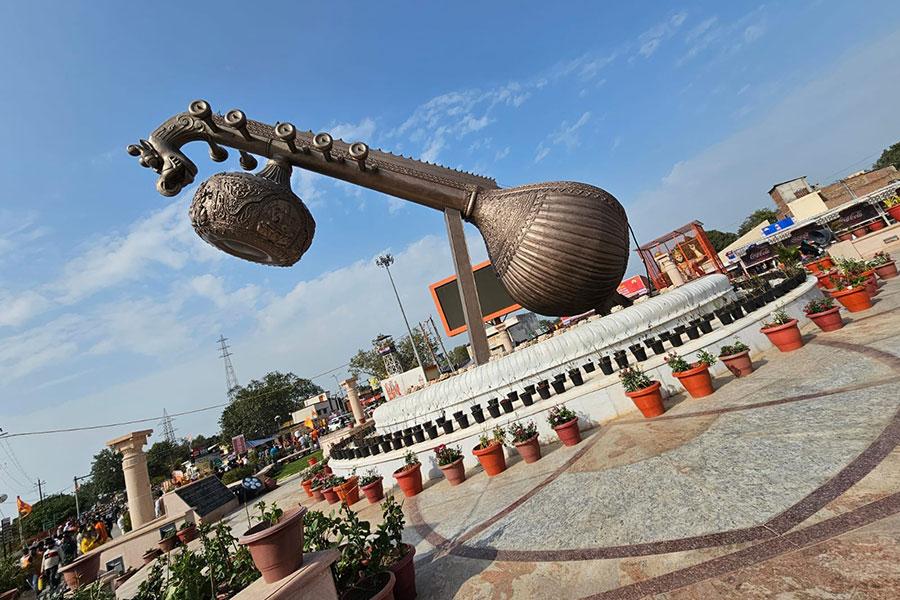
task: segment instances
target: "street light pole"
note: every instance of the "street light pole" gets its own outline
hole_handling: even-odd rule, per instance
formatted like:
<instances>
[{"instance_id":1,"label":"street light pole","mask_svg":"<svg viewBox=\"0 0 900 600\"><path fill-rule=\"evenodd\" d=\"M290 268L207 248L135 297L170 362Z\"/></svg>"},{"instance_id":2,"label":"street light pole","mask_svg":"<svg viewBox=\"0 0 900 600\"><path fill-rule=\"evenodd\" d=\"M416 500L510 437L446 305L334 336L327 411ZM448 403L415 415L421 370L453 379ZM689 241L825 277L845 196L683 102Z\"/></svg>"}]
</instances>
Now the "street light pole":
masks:
<instances>
[{"instance_id":1,"label":"street light pole","mask_svg":"<svg viewBox=\"0 0 900 600\"><path fill-rule=\"evenodd\" d=\"M415 343L415 339L404 310L391 273L389 268L394 262L394 257L390 254L385 254L376 258L376 265L384 268L387 272L405 324L409 335L413 350L419 366L422 370L424 375L425 369L424 364L421 358Z\"/></svg>"}]
</instances>

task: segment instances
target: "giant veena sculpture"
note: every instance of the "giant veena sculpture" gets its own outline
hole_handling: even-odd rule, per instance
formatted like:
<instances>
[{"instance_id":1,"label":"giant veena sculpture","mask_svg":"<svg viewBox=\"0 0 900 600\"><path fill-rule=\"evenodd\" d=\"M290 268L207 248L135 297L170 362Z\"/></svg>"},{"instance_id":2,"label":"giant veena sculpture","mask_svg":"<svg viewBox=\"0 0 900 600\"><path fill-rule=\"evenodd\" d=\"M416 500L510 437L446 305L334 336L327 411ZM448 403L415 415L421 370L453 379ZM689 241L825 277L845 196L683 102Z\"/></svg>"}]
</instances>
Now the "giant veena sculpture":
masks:
<instances>
[{"instance_id":1,"label":"giant veena sculpture","mask_svg":"<svg viewBox=\"0 0 900 600\"><path fill-rule=\"evenodd\" d=\"M503 189L492 179L369 148L364 142L346 143L326 133L301 132L288 122L272 125L250 120L239 109L216 115L205 100L191 102L188 111L169 118L146 139L128 147L129 154L139 157L140 164L158 173L157 190L165 196L174 196L195 179L198 167L181 152L182 145L195 141L207 142L212 161L221 162L229 156L225 146L239 150L241 168L250 171L258 166L254 154L269 159L258 173L216 173L198 187L189 214L195 230L207 242L234 256L268 265L289 266L298 261L311 244L316 224L305 204L290 190L291 169L296 166L443 211L455 210L480 230L497 273L513 299L528 309L544 315L570 315L608 306L625 271L629 249L627 217L621 204L604 189L578 182L548 182Z\"/></svg>"}]
</instances>

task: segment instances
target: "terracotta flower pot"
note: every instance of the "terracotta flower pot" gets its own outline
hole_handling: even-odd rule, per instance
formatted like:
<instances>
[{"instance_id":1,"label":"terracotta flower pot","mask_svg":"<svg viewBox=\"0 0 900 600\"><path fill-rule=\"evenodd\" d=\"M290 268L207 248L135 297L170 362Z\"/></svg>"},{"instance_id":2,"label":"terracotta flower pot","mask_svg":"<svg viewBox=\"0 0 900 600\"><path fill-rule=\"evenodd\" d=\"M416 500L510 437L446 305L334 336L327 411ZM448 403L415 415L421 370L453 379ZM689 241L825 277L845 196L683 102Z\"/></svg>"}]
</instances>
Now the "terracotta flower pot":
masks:
<instances>
[{"instance_id":1,"label":"terracotta flower pot","mask_svg":"<svg viewBox=\"0 0 900 600\"><path fill-rule=\"evenodd\" d=\"M896 262L892 261L874 268L877 276L883 279L888 279L892 278L897 277L898 273Z\"/></svg>"},{"instance_id":2,"label":"terracotta flower pot","mask_svg":"<svg viewBox=\"0 0 900 600\"><path fill-rule=\"evenodd\" d=\"M62 574L69 589L73 590L96 581L99 573L101 558L101 552L97 551L88 554L60 568L58 572ZM176 541L178 540L172 536Z\"/></svg>"},{"instance_id":3,"label":"terracotta flower pot","mask_svg":"<svg viewBox=\"0 0 900 600\"><path fill-rule=\"evenodd\" d=\"M276 524L271 526L264 522L259 523L248 530L239 538L238 543L248 547L255 565L266 583L272 583L286 577L297 570L303 563L303 517L306 512L306 508L298 507L285 512Z\"/></svg>"},{"instance_id":4,"label":"terracotta flower pot","mask_svg":"<svg viewBox=\"0 0 900 600\"><path fill-rule=\"evenodd\" d=\"M788 323L767 328L761 328L761 332L765 334L773 344L782 352L789 352L798 349L804 345L799 329L797 319L792 319Z\"/></svg>"},{"instance_id":5,"label":"terracotta flower pot","mask_svg":"<svg viewBox=\"0 0 900 600\"><path fill-rule=\"evenodd\" d=\"M865 284L870 297L873 297L878 294L878 287L877 280L875 276L875 269L869 269L861 274L866 277Z\"/></svg>"},{"instance_id":6,"label":"terracotta flower pot","mask_svg":"<svg viewBox=\"0 0 900 600\"><path fill-rule=\"evenodd\" d=\"M342 484L333 488L336 493L337 493L339 500L350 506L359 501L359 494L358 477L354 475Z\"/></svg>"},{"instance_id":7,"label":"terracotta flower pot","mask_svg":"<svg viewBox=\"0 0 900 600\"><path fill-rule=\"evenodd\" d=\"M312 487L311 490L314 499L319 502L324 500L323 487Z\"/></svg>"},{"instance_id":8,"label":"terracotta flower pot","mask_svg":"<svg viewBox=\"0 0 900 600\"><path fill-rule=\"evenodd\" d=\"M837 235L837 239L840 241L848 241L852 240L852 233L848 232L844 232Z\"/></svg>"},{"instance_id":9,"label":"terracotta flower pot","mask_svg":"<svg viewBox=\"0 0 900 600\"><path fill-rule=\"evenodd\" d=\"M659 381L655 381L649 386L633 392L626 392L626 394L634 403L641 412L645 418L652 418L663 414L665 410L660 389L661 385Z\"/></svg>"},{"instance_id":10,"label":"terracotta flower pot","mask_svg":"<svg viewBox=\"0 0 900 600\"><path fill-rule=\"evenodd\" d=\"M340 500L336 491L334 487L326 487L322 489L322 493L325 500L330 504L337 504Z\"/></svg>"},{"instance_id":11,"label":"terracotta flower pot","mask_svg":"<svg viewBox=\"0 0 900 600\"><path fill-rule=\"evenodd\" d=\"M142 557L143 564L148 564L163 554L162 550L158 548L150 549L143 554Z\"/></svg>"},{"instance_id":12,"label":"terracotta flower pot","mask_svg":"<svg viewBox=\"0 0 900 600\"><path fill-rule=\"evenodd\" d=\"M423 488L420 463L410 466L404 466L395 471L393 475L405 497L412 497L421 492Z\"/></svg>"},{"instance_id":13,"label":"terracotta flower pot","mask_svg":"<svg viewBox=\"0 0 900 600\"><path fill-rule=\"evenodd\" d=\"M732 355L722 356L718 357L735 377L742 377L751 374L754 370L751 358L750 359L749 350Z\"/></svg>"},{"instance_id":14,"label":"terracotta flower pot","mask_svg":"<svg viewBox=\"0 0 900 600\"><path fill-rule=\"evenodd\" d=\"M576 417L562 424L553 427L562 443L566 446L574 446L581 442L581 437L578 425L578 418Z\"/></svg>"},{"instance_id":15,"label":"terracotta flower pot","mask_svg":"<svg viewBox=\"0 0 900 600\"><path fill-rule=\"evenodd\" d=\"M482 449L474 448L473 453L478 459L488 477L492 477L497 475L506 469L506 465L504 451L502 445L493 441L487 448Z\"/></svg>"},{"instance_id":16,"label":"terracotta flower pot","mask_svg":"<svg viewBox=\"0 0 900 600\"><path fill-rule=\"evenodd\" d=\"M886 212L896 221L900 221L900 204L899 204L886 209Z\"/></svg>"},{"instance_id":17,"label":"terracotta flower pot","mask_svg":"<svg viewBox=\"0 0 900 600\"><path fill-rule=\"evenodd\" d=\"M863 226L862 227L858 227L852 230L852 233L855 238L860 238L864 236L868 233L868 231L867 227Z\"/></svg>"},{"instance_id":18,"label":"terracotta flower pot","mask_svg":"<svg viewBox=\"0 0 900 600\"><path fill-rule=\"evenodd\" d=\"M415 547L409 544L403 544L406 551L402 558L388 567L389 571L395 576L395 583L393 591L393 597L397 600L414 600L417 596L414 561Z\"/></svg>"},{"instance_id":19,"label":"terracotta flower pot","mask_svg":"<svg viewBox=\"0 0 900 600\"><path fill-rule=\"evenodd\" d=\"M313 482L312 480L305 480L300 483L303 490L304 490L308 497L312 498L313 496L311 489Z\"/></svg>"},{"instance_id":20,"label":"terracotta flower pot","mask_svg":"<svg viewBox=\"0 0 900 600\"><path fill-rule=\"evenodd\" d=\"M535 435L527 440L520 442L515 442L514 445L525 463L531 463L535 462L541 458L541 450L537 435Z\"/></svg>"},{"instance_id":21,"label":"terracotta flower pot","mask_svg":"<svg viewBox=\"0 0 900 600\"><path fill-rule=\"evenodd\" d=\"M879 219L870 223L868 226L869 231L874 232L882 229L886 227L886 225L883 221Z\"/></svg>"},{"instance_id":22,"label":"terracotta flower pot","mask_svg":"<svg viewBox=\"0 0 900 600\"><path fill-rule=\"evenodd\" d=\"M323 468L323 470L324 474L329 475L333 475L333 471L331 467L327 465L326 464ZM310 463L313 464L315 463Z\"/></svg>"},{"instance_id":23,"label":"terracotta flower pot","mask_svg":"<svg viewBox=\"0 0 900 600\"><path fill-rule=\"evenodd\" d=\"M310 457L308 460L308 466L312 466L316 464L317 464L318 460L314 457Z\"/></svg>"},{"instance_id":24,"label":"terracotta flower pot","mask_svg":"<svg viewBox=\"0 0 900 600\"><path fill-rule=\"evenodd\" d=\"M850 312L858 312L872 308L871 298L865 286L859 286L830 292L830 295L837 300Z\"/></svg>"},{"instance_id":25,"label":"terracotta flower pot","mask_svg":"<svg viewBox=\"0 0 900 600\"><path fill-rule=\"evenodd\" d=\"M378 479L360 488L362 490L370 504L376 504L384 498L383 485L383 480L380 476Z\"/></svg>"},{"instance_id":26,"label":"terracotta flower pot","mask_svg":"<svg viewBox=\"0 0 900 600\"><path fill-rule=\"evenodd\" d=\"M833 289L835 286L831 278L831 272L827 271L823 271L816 274L817 280L817 284L820 288L825 289Z\"/></svg>"},{"instance_id":27,"label":"terracotta flower pot","mask_svg":"<svg viewBox=\"0 0 900 600\"><path fill-rule=\"evenodd\" d=\"M830 269L834 266L834 262L830 256L824 256L817 261L821 269L825 270Z\"/></svg>"},{"instance_id":28,"label":"terracotta flower pot","mask_svg":"<svg viewBox=\"0 0 900 600\"><path fill-rule=\"evenodd\" d=\"M178 545L179 541L177 535L173 534L173 535L159 541L158 544L159 548L164 552L167 553L171 551Z\"/></svg>"},{"instance_id":29,"label":"terracotta flower pot","mask_svg":"<svg viewBox=\"0 0 900 600\"><path fill-rule=\"evenodd\" d=\"M818 261L813 261L804 265L804 266L811 274L817 275L821 272L821 268Z\"/></svg>"},{"instance_id":30,"label":"terracotta flower pot","mask_svg":"<svg viewBox=\"0 0 900 600\"><path fill-rule=\"evenodd\" d=\"M177 536L181 543L185 545L197 538L199 534L197 526L193 524L187 528L182 529L177 532Z\"/></svg>"},{"instance_id":31,"label":"terracotta flower pot","mask_svg":"<svg viewBox=\"0 0 900 600\"><path fill-rule=\"evenodd\" d=\"M835 307L818 313L807 313L807 317L811 320L824 332L835 331L845 326L839 311L839 307Z\"/></svg>"},{"instance_id":32,"label":"terracotta flower pot","mask_svg":"<svg viewBox=\"0 0 900 600\"><path fill-rule=\"evenodd\" d=\"M443 473L450 486L455 486L465 481L466 476L462 458L461 458L449 464L445 465L439 465L439 467Z\"/></svg>"},{"instance_id":33,"label":"terracotta flower pot","mask_svg":"<svg viewBox=\"0 0 900 600\"><path fill-rule=\"evenodd\" d=\"M681 372L673 373L692 398L701 398L711 395L714 391L709 370L707 365L702 363L695 363L689 370Z\"/></svg>"},{"instance_id":34,"label":"terracotta flower pot","mask_svg":"<svg viewBox=\"0 0 900 600\"><path fill-rule=\"evenodd\" d=\"M350 588L341 594L340 600L395 600L394 590L396 581L395 575L389 571L383 571L359 581Z\"/></svg>"}]
</instances>

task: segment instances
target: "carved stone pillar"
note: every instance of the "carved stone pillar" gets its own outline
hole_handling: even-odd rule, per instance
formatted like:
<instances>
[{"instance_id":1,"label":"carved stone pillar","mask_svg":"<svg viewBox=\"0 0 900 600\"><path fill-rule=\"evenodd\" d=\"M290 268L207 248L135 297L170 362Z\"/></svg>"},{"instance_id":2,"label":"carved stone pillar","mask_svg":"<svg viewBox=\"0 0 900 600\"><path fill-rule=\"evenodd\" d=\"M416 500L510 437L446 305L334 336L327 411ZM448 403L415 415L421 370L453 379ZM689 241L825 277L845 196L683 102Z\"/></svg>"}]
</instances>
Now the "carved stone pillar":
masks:
<instances>
[{"instance_id":1,"label":"carved stone pillar","mask_svg":"<svg viewBox=\"0 0 900 600\"><path fill-rule=\"evenodd\" d=\"M151 492L151 486L147 464L147 458L143 448L153 430L142 430L125 435L107 442L107 446L123 455L123 470L132 529L135 530L155 518L154 504Z\"/></svg>"},{"instance_id":2,"label":"carved stone pillar","mask_svg":"<svg viewBox=\"0 0 900 600\"><path fill-rule=\"evenodd\" d=\"M363 424L366 420L363 410L359 401L356 377L342 381L340 385L346 391L351 410L357 423Z\"/></svg>"}]
</instances>

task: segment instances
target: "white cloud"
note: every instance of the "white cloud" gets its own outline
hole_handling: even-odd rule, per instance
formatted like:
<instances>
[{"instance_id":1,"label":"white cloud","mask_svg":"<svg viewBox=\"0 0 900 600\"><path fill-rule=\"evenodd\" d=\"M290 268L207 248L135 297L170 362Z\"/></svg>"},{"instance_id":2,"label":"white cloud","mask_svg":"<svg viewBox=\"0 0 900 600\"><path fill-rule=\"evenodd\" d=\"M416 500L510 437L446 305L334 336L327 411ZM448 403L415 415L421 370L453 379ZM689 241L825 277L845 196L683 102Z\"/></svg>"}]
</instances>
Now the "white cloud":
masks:
<instances>
[{"instance_id":1,"label":"white cloud","mask_svg":"<svg viewBox=\"0 0 900 600\"><path fill-rule=\"evenodd\" d=\"M362 141L371 145L370 141L376 129L376 122L370 117L366 117L358 123L341 123L333 125L329 128L330 134L336 139L342 139L348 142Z\"/></svg>"},{"instance_id":2,"label":"white cloud","mask_svg":"<svg viewBox=\"0 0 900 600\"><path fill-rule=\"evenodd\" d=\"M772 204L766 192L772 183L800 175L809 175L811 181L824 177L895 141L900 122L893 99L900 96L900 79L881 76L900 61L900 32L896 32L844 56L827 71L816 75L806 83L799 82L773 106L758 110L764 116L693 157L677 162L658 184L638 195L626 208L639 239L649 239L696 217L712 228L732 229L753 209Z\"/></svg>"},{"instance_id":3,"label":"white cloud","mask_svg":"<svg viewBox=\"0 0 900 600\"><path fill-rule=\"evenodd\" d=\"M744 30L743 37L746 42L750 43L760 38L764 34L765 30L764 25L760 24L756 24L748 26Z\"/></svg>"},{"instance_id":4,"label":"white cloud","mask_svg":"<svg viewBox=\"0 0 900 600\"><path fill-rule=\"evenodd\" d=\"M75 315L64 315L34 328L0 339L0 378L5 386L47 366L61 363L74 356L78 349L77 339L81 338L86 332L84 319Z\"/></svg>"},{"instance_id":5,"label":"white cloud","mask_svg":"<svg viewBox=\"0 0 900 600\"><path fill-rule=\"evenodd\" d=\"M679 29L686 19L686 12L681 12L673 15L644 32L639 36L638 40L639 48L637 53L646 58L651 57L663 42L673 36L675 32Z\"/></svg>"},{"instance_id":6,"label":"white cloud","mask_svg":"<svg viewBox=\"0 0 900 600\"><path fill-rule=\"evenodd\" d=\"M291 181L291 187L295 194L311 209L318 208L324 206L325 202L321 188L322 184L329 180L323 176L304 169L296 168L292 170Z\"/></svg>"},{"instance_id":7,"label":"white cloud","mask_svg":"<svg viewBox=\"0 0 900 600\"><path fill-rule=\"evenodd\" d=\"M580 144L579 130L583 128L591 119L591 111L585 111L576 122L571 124L567 121L563 121L558 128L540 143L537 149L534 162L540 162L549 154L552 147L558 145L562 145L571 150L577 148Z\"/></svg>"},{"instance_id":8,"label":"white cloud","mask_svg":"<svg viewBox=\"0 0 900 600\"><path fill-rule=\"evenodd\" d=\"M495 155L495 161L501 160L507 157L511 150L510 146L506 146L501 150L497 151Z\"/></svg>"},{"instance_id":9,"label":"white cloud","mask_svg":"<svg viewBox=\"0 0 900 600\"><path fill-rule=\"evenodd\" d=\"M14 327L22 325L37 315L42 313L50 307L50 303L42 294L29 290L17 295L0 291L0 304L3 308L0 312L0 327Z\"/></svg>"}]
</instances>

